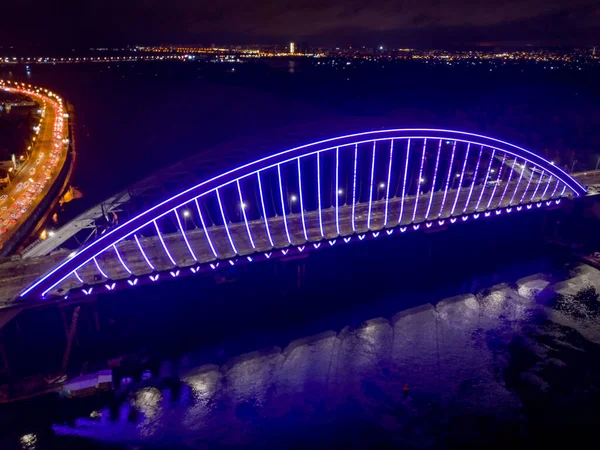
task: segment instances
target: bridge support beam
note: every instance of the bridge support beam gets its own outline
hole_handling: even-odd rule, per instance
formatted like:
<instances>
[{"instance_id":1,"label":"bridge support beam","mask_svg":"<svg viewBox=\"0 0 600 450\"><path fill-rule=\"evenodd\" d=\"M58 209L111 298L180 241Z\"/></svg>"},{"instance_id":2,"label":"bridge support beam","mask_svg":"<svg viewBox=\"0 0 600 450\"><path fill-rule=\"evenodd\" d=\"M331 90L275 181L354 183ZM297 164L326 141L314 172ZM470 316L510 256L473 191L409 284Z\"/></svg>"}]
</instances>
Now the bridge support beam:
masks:
<instances>
[{"instance_id":1,"label":"bridge support beam","mask_svg":"<svg viewBox=\"0 0 600 450\"><path fill-rule=\"evenodd\" d=\"M62 374L66 373L67 368L72 348L73 341L76 335L76 330L81 306L76 306L73 312L70 327L68 331L67 338L67 343L63 357L61 369Z\"/></svg>"},{"instance_id":2,"label":"bridge support beam","mask_svg":"<svg viewBox=\"0 0 600 450\"><path fill-rule=\"evenodd\" d=\"M303 288L305 284L306 270L306 265L304 261L297 263L297 288L299 289Z\"/></svg>"},{"instance_id":3,"label":"bridge support beam","mask_svg":"<svg viewBox=\"0 0 600 450\"><path fill-rule=\"evenodd\" d=\"M10 366L6 349L4 337L4 332L0 330L0 355L2 358L3 368L3 372L10 376L11 374Z\"/></svg>"}]
</instances>

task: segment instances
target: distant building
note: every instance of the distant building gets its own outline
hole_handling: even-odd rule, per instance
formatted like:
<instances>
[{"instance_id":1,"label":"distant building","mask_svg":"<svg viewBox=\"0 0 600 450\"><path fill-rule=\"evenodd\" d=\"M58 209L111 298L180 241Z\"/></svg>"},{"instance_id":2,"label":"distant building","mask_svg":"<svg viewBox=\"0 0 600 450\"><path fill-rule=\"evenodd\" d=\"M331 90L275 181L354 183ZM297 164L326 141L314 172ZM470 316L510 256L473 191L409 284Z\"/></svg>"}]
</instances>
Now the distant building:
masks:
<instances>
[{"instance_id":1,"label":"distant building","mask_svg":"<svg viewBox=\"0 0 600 450\"><path fill-rule=\"evenodd\" d=\"M290 42L289 47L289 53L294 54L295 52L295 44L294 42Z\"/></svg>"}]
</instances>

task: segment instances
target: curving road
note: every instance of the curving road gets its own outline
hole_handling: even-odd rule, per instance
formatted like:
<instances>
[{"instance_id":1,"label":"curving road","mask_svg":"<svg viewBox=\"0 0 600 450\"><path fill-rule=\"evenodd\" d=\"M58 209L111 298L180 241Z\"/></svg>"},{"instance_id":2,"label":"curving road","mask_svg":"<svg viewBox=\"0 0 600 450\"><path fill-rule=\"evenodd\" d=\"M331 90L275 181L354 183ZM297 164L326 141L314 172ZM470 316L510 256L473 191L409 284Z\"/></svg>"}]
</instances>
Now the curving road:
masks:
<instances>
[{"instance_id":1,"label":"curving road","mask_svg":"<svg viewBox=\"0 0 600 450\"><path fill-rule=\"evenodd\" d=\"M29 158L13 178L11 184L0 193L0 249L12 238L46 196L65 162L68 149L68 124L62 99L46 89L37 88L30 85L0 80L0 89L29 97L40 105L41 115L41 120L34 136L35 141Z\"/></svg>"}]
</instances>

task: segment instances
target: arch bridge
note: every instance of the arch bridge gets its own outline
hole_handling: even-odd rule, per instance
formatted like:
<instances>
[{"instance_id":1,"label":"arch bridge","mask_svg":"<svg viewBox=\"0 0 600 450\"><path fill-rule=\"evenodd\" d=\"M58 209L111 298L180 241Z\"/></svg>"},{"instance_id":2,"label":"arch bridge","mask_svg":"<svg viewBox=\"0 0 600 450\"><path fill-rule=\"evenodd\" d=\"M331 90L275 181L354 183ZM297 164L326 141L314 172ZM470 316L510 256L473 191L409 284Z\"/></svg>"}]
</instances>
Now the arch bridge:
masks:
<instances>
[{"instance_id":1,"label":"arch bridge","mask_svg":"<svg viewBox=\"0 0 600 450\"><path fill-rule=\"evenodd\" d=\"M190 187L147 209L95 239L37 280L20 294L21 299L38 300L113 291L236 265L289 256L352 242L447 226L472 220L489 220L496 216L556 205L562 198L583 196L587 191L580 183L552 163L528 150L500 140L475 134L439 129L395 129L354 134L316 142L256 160Z\"/></svg>"}]
</instances>

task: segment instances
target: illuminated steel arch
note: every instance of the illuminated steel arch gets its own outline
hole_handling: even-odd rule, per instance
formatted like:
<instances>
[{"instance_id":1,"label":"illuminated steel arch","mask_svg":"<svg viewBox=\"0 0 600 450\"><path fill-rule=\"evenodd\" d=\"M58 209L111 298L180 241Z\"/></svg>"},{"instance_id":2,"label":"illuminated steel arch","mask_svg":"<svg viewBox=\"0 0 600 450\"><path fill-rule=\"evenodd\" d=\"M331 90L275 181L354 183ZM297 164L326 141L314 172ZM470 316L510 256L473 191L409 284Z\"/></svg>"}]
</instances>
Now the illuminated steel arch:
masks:
<instances>
[{"instance_id":1,"label":"illuminated steel arch","mask_svg":"<svg viewBox=\"0 0 600 450\"><path fill-rule=\"evenodd\" d=\"M223 267L286 255L291 251L302 252L394 233L443 226L457 222L552 205L559 202L561 197L585 195L586 189L558 167L532 152L504 141L470 133L431 129L396 129L355 134L312 143L251 162L196 185L152 207L96 239L26 289L20 297L36 299L113 290Z\"/></svg>"}]
</instances>

